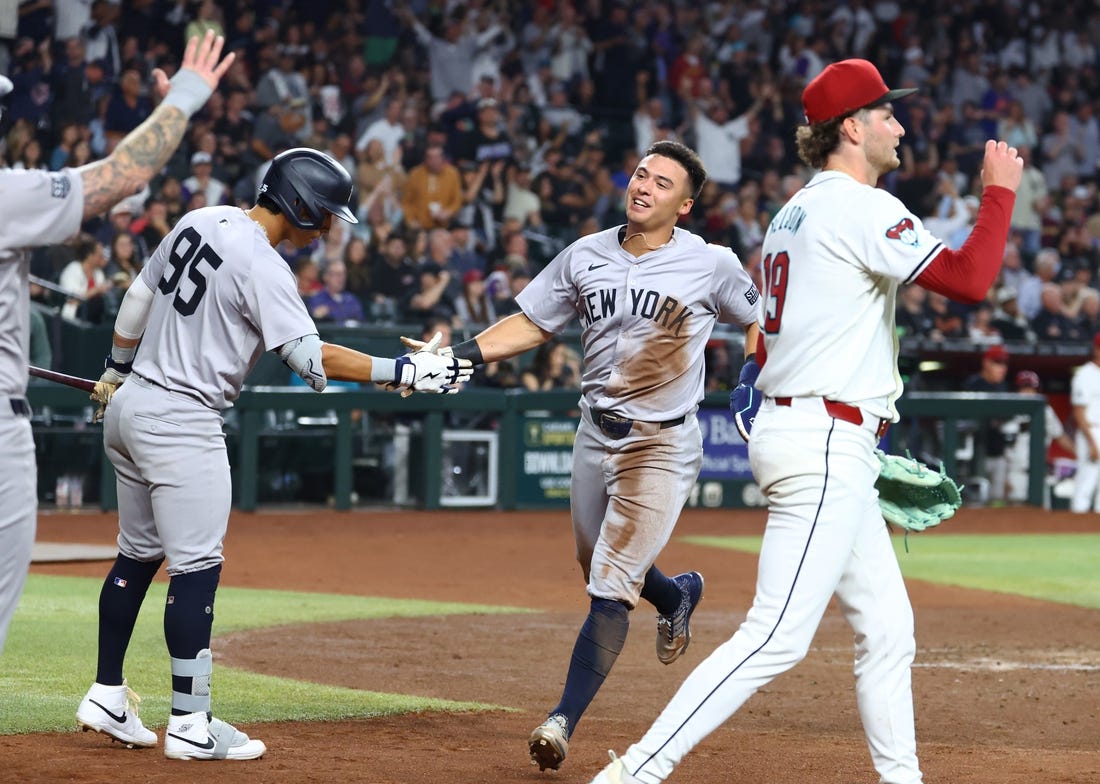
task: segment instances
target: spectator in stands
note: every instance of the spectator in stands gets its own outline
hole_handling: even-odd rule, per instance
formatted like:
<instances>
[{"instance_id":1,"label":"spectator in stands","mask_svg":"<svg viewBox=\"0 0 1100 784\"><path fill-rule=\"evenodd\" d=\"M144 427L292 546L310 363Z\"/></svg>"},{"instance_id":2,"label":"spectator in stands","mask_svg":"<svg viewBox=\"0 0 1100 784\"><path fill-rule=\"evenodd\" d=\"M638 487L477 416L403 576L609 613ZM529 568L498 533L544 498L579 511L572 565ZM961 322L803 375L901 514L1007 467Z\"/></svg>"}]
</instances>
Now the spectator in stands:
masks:
<instances>
[{"instance_id":1,"label":"spectator in stands","mask_svg":"<svg viewBox=\"0 0 1100 784\"><path fill-rule=\"evenodd\" d=\"M119 141L138 126L153 111L151 101L145 93L141 75L136 69L127 69L122 73L117 87L108 103L104 120L104 127L107 143L106 154L110 153Z\"/></svg>"},{"instance_id":2,"label":"spectator in stands","mask_svg":"<svg viewBox=\"0 0 1100 784\"><path fill-rule=\"evenodd\" d=\"M1006 464L1005 459L1005 437L1003 431L1004 421L997 419L985 419L980 429L980 451L984 458L986 476L990 482L989 499L994 502L1004 501ZM991 393L1009 391L1006 380L1009 358L1009 354L1003 345L998 344L988 347L982 354L980 372L965 379L963 386L964 391Z\"/></svg>"},{"instance_id":3,"label":"spectator in stands","mask_svg":"<svg viewBox=\"0 0 1100 784\"><path fill-rule=\"evenodd\" d=\"M1071 114L1067 111L1058 111L1053 114L1051 131L1043 135L1041 145L1043 160L1042 170L1049 190L1060 190L1064 175L1076 175L1085 156L1085 149L1080 140L1072 135L1070 125Z\"/></svg>"},{"instance_id":4,"label":"spectator in stands","mask_svg":"<svg viewBox=\"0 0 1100 784\"><path fill-rule=\"evenodd\" d=\"M357 140L355 147L357 152L365 151L372 141L380 142L382 153L381 160L390 165L400 164L402 150L401 144L407 132L401 118L406 104L402 93L386 99L383 116L371 123Z\"/></svg>"},{"instance_id":5,"label":"spectator in stands","mask_svg":"<svg viewBox=\"0 0 1100 784\"><path fill-rule=\"evenodd\" d=\"M463 203L461 176L455 166L445 160L442 144L432 144L426 149L424 161L410 171L403 190L401 202L406 225L411 228L433 229L447 226Z\"/></svg>"},{"instance_id":6,"label":"spectator in stands","mask_svg":"<svg viewBox=\"0 0 1100 784\"><path fill-rule=\"evenodd\" d=\"M928 306L928 311L933 323L933 328L930 336L935 340L940 341L947 339L962 338L966 336L965 321L962 309L942 295L936 292L929 291L927 296Z\"/></svg>"},{"instance_id":7,"label":"spectator in stands","mask_svg":"<svg viewBox=\"0 0 1100 784\"><path fill-rule=\"evenodd\" d=\"M356 296L364 306L365 311L370 297L372 280L371 275L371 261L367 241L362 237L351 233L343 247L342 258L346 268L347 282L346 287L348 291Z\"/></svg>"},{"instance_id":8,"label":"spectator in stands","mask_svg":"<svg viewBox=\"0 0 1100 784\"><path fill-rule=\"evenodd\" d=\"M1002 429L1006 443L1006 499L1013 502L1027 501L1030 475L1030 440L1031 416L1017 416L1005 423ZM1048 403L1044 408L1045 447L1049 447L1055 441L1071 455L1074 451L1074 443L1065 432L1062 421ZM1020 370L1014 377L1014 391L1020 394L1042 396L1040 379L1036 372L1029 370Z\"/></svg>"},{"instance_id":9,"label":"spectator in stands","mask_svg":"<svg viewBox=\"0 0 1100 784\"><path fill-rule=\"evenodd\" d=\"M383 321L394 321L405 314L399 310L400 304L417 283L418 273L416 265L409 256L405 236L399 232L393 232L384 241L379 252L371 259L371 295L363 300L370 303L369 309L374 320Z\"/></svg>"},{"instance_id":10,"label":"spectator in stands","mask_svg":"<svg viewBox=\"0 0 1100 784\"><path fill-rule=\"evenodd\" d=\"M391 161L386 159L384 146L381 139L375 138L370 140L362 150L357 152L357 162L355 174L360 201L369 196L380 183L387 180L393 192L400 195L405 182L406 174L399 160Z\"/></svg>"},{"instance_id":11,"label":"spectator in stands","mask_svg":"<svg viewBox=\"0 0 1100 784\"><path fill-rule=\"evenodd\" d=\"M1061 267L1061 260L1057 250L1050 248L1043 248L1036 256L1034 262L1034 281L1028 276L1015 285L1019 296L1020 309L1029 320L1034 320L1042 309L1042 289L1049 284L1055 284Z\"/></svg>"},{"instance_id":12,"label":"spectator in stands","mask_svg":"<svg viewBox=\"0 0 1100 784\"><path fill-rule=\"evenodd\" d=\"M210 153L205 151L197 151L192 154L190 159L191 175L180 183L184 200L190 200L191 196L199 192L203 193L208 206L224 204L229 200L230 194L228 186L220 180L213 176L213 159Z\"/></svg>"},{"instance_id":13,"label":"spectator in stands","mask_svg":"<svg viewBox=\"0 0 1100 784\"><path fill-rule=\"evenodd\" d=\"M297 283L298 293L307 303L316 294L323 290L323 285L321 281L319 265L312 259L307 256L300 258L294 266Z\"/></svg>"},{"instance_id":14,"label":"spectator in stands","mask_svg":"<svg viewBox=\"0 0 1100 784\"><path fill-rule=\"evenodd\" d=\"M57 171L66 165L74 146L80 138L81 131L80 126L74 123L68 123L60 128L56 145L51 151L48 163L49 170Z\"/></svg>"},{"instance_id":15,"label":"spectator in stands","mask_svg":"<svg viewBox=\"0 0 1100 784\"><path fill-rule=\"evenodd\" d=\"M90 235L81 234L74 243L75 257L61 272L58 283L65 292L73 296L67 300L61 311L62 317L68 320L82 319L92 323L100 323L103 319L106 309L105 295L111 290L112 284L106 277L104 271L107 261L102 244Z\"/></svg>"},{"instance_id":16,"label":"spectator in stands","mask_svg":"<svg viewBox=\"0 0 1100 784\"><path fill-rule=\"evenodd\" d=\"M475 271L484 274L486 269L486 260L479 250L479 244L476 240L471 226L466 219L459 217L452 221L450 229L452 250L447 260L447 267L456 279L463 280L466 273L470 271Z\"/></svg>"},{"instance_id":17,"label":"spectator in stands","mask_svg":"<svg viewBox=\"0 0 1100 784\"><path fill-rule=\"evenodd\" d=\"M140 255L137 244L132 234L127 231L119 231L112 238L109 246L108 263L105 269L105 276L113 285L113 292L118 294L119 300L140 272L144 263L144 258Z\"/></svg>"},{"instance_id":18,"label":"spectator in stands","mask_svg":"<svg viewBox=\"0 0 1100 784\"><path fill-rule=\"evenodd\" d=\"M997 306L993 314L992 325L1001 335L1006 342L1022 341L1034 342L1035 336L1026 317L1022 313L1019 308L1015 289L1007 285L997 289L995 297Z\"/></svg>"},{"instance_id":19,"label":"spectator in stands","mask_svg":"<svg viewBox=\"0 0 1100 784\"><path fill-rule=\"evenodd\" d=\"M1081 337L1076 324L1065 312L1061 288L1057 283L1047 283L1042 286L1040 301L1040 311L1030 322L1038 340L1043 341L1061 342L1076 341Z\"/></svg>"},{"instance_id":20,"label":"spectator in stands","mask_svg":"<svg viewBox=\"0 0 1100 784\"><path fill-rule=\"evenodd\" d=\"M708 172L708 179L717 183L721 188L729 190L735 189L741 179L741 145L750 135L750 121L771 98L773 89L769 82L761 86L754 102L740 115L732 117L728 104L720 98L716 98L707 105L701 105L695 96L695 88L686 88L680 95L687 108L692 122L696 140L695 146Z\"/></svg>"},{"instance_id":21,"label":"spectator in stands","mask_svg":"<svg viewBox=\"0 0 1100 784\"><path fill-rule=\"evenodd\" d=\"M462 328L476 327L482 328L496 322L497 318L494 303L488 292L484 274L479 269L469 269L462 276L462 293L454 302L454 309L458 326Z\"/></svg>"},{"instance_id":22,"label":"spectator in stands","mask_svg":"<svg viewBox=\"0 0 1100 784\"><path fill-rule=\"evenodd\" d=\"M532 189L532 175L530 165L522 162L509 169L509 176L503 213L503 218L517 220L525 227L538 227L542 226L541 205L539 197Z\"/></svg>"},{"instance_id":23,"label":"spectator in stands","mask_svg":"<svg viewBox=\"0 0 1100 784\"><path fill-rule=\"evenodd\" d=\"M489 251L495 246L497 237L497 226L503 213L506 192L505 173L508 160L502 158L491 161L485 160L480 163L464 160L460 162L463 191L463 203L452 221L452 225L462 225L470 230L476 247Z\"/></svg>"},{"instance_id":24,"label":"spectator in stands","mask_svg":"<svg viewBox=\"0 0 1100 784\"><path fill-rule=\"evenodd\" d=\"M458 6L448 12L442 23L442 35L434 35L417 19L410 9L404 6L394 12L404 24L412 28L418 41L427 51L430 74L430 92L433 102L442 103L454 92L468 95L474 84L473 66L478 49L491 43L501 30L498 25L493 24L481 31L475 31L469 23L470 17L464 6Z\"/></svg>"},{"instance_id":25,"label":"spectator in stands","mask_svg":"<svg viewBox=\"0 0 1100 784\"><path fill-rule=\"evenodd\" d=\"M446 319L453 324L454 318L454 297L448 293L452 280L451 273L438 261L426 260L417 267L418 283L416 287L407 293L401 308L405 319L413 321L435 318ZM435 230L447 235L447 231Z\"/></svg>"},{"instance_id":26,"label":"spectator in stands","mask_svg":"<svg viewBox=\"0 0 1100 784\"><path fill-rule=\"evenodd\" d=\"M347 271L343 260L334 260L328 262L321 274L323 288L308 299L308 305L311 316L317 321L330 321L341 323L364 321L362 306L357 297L346 290Z\"/></svg>"},{"instance_id":27,"label":"spectator in stands","mask_svg":"<svg viewBox=\"0 0 1100 784\"><path fill-rule=\"evenodd\" d=\"M521 373L521 382L528 391L546 391L556 389L570 389L579 387L580 379L580 361L575 352L557 337L539 345L529 367Z\"/></svg>"},{"instance_id":28,"label":"spectator in stands","mask_svg":"<svg viewBox=\"0 0 1100 784\"><path fill-rule=\"evenodd\" d=\"M1021 182L1013 210L1011 221L1011 229L1021 237L1021 249L1031 258L1041 249L1041 220L1039 208L1048 191L1043 173L1032 163L1032 146L1026 145L1017 148L1024 165Z\"/></svg>"},{"instance_id":29,"label":"spectator in stands","mask_svg":"<svg viewBox=\"0 0 1100 784\"><path fill-rule=\"evenodd\" d=\"M1090 340L1100 332L1100 291L1094 288L1088 287L1083 290L1080 309L1077 320L1077 327L1082 340Z\"/></svg>"}]
</instances>

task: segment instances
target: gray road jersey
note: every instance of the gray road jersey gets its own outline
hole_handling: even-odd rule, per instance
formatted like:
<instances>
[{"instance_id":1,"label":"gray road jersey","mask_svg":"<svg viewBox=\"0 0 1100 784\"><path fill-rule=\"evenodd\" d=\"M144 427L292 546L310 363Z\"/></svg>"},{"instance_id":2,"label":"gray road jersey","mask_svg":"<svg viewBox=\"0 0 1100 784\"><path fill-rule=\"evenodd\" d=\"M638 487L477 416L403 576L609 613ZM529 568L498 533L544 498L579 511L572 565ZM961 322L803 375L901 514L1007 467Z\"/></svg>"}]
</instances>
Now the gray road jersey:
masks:
<instances>
[{"instance_id":1,"label":"gray road jersey","mask_svg":"<svg viewBox=\"0 0 1100 784\"><path fill-rule=\"evenodd\" d=\"M44 245L61 243L77 233L81 223L84 199L79 175L69 168L58 172L29 171L0 169L0 325L0 396L17 397L25 394L28 379L29 329L29 296L28 281L29 257L24 249Z\"/></svg>"},{"instance_id":2,"label":"gray road jersey","mask_svg":"<svg viewBox=\"0 0 1100 784\"><path fill-rule=\"evenodd\" d=\"M134 372L164 387L192 394L214 409L228 408L239 394L243 381L262 353L317 330L298 293L296 279L286 263L270 245L263 229L238 208L217 206L186 213L158 247L140 275L155 294L145 332L134 362Z\"/></svg>"},{"instance_id":3,"label":"gray road jersey","mask_svg":"<svg viewBox=\"0 0 1100 784\"><path fill-rule=\"evenodd\" d=\"M637 259L620 247L618 227L579 239L559 254L516 298L524 313L538 326L550 332L561 332L575 316L581 320L584 355L582 393L588 404L643 421L666 421L693 410L704 395L704 349L716 321L746 326L758 320L759 292L730 249L705 243L702 238L677 227L670 243Z\"/></svg>"}]
</instances>

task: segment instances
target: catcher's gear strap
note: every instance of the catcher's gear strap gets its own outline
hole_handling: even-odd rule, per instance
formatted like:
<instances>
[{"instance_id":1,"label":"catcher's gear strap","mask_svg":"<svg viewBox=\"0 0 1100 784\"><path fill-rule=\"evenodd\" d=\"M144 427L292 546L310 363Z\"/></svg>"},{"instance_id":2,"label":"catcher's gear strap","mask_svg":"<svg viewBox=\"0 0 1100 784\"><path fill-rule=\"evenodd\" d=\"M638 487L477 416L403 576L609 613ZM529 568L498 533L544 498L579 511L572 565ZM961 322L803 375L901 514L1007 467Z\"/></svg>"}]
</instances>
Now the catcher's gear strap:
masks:
<instances>
[{"instance_id":1,"label":"catcher's gear strap","mask_svg":"<svg viewBox=\"0 0 1100 784\"><path fill-rule=\"evenodd\" d=\"M127 339L136 339L141 337L145 330L154 294L145 282L142 276L138 276L129 287L120 306L115 322L114 331L121 337Z\"/></svg>"},{"instance_id":2,"label":"catcher's gear strap","mask_svg":"<svg viewBox=\"0 0 1100 784\"><path fill-rule=\"evenodd\" d=\"M1000 270L1016 194L1008 189L998 186L988 186L983 192L976 222L965 242L957 251L943 248L917 278L918 285L941 294L955 301L970 304L982 301Z\"/></svg>"},{"instance_id":3,"label":"catcher's gear strap","mask_svg":"<svg viewBox=\"0 0 1100 784\"><path fill-rule=\"evenodd\" d=\"M300 377L315 391L320 392L324 390L327 385L327 376L323 366L322 355L323 343L320 339L318 334L309 334L287 343L278 349L278 355L287 366Z\"/></svg>"},{"instance_id":4,"label":"catcher's gear strap","mask_svg":"<svg viewBox=\"0 0 1100 784\"><path fill-rule=\"evenodd\" d=\"M210 680L212 672L212 657L210 649L202 649L194 659L183 659L171 657L171 672L174 677L190 678L192 684L191 693L187 694L173 690L172 695L172 708L190 713L209 711L211 702L210 689Z\"/></svg>"}]
</instances>

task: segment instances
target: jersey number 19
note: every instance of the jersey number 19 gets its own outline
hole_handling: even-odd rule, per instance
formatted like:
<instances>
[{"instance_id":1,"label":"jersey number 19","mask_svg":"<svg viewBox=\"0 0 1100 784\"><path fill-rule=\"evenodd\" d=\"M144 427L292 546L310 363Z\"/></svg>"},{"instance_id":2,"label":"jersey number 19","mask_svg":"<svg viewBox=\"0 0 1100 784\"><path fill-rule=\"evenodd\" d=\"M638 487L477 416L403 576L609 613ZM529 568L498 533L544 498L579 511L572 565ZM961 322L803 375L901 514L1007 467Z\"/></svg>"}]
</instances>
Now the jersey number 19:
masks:
<instances>
[{"instance_id":1,"label":"jersey number 19","mask_svg":"<svg viewBox=\"0 0 1100 784\"><path fill-rule=\"evenodd\" d=\"M189 316L194 313L207 289L206 273L199 266L205 260L211 269L216 271L224 261L211 247L203 241L201 235L192 227L188 226L181 230L171 248L168 263L170 270L166 270L165 275L158 283L158 288L161 293L167 295L175 291L173 306L182 316ZM178 288L185 271L194 288L185 298Z\"/></svg>"},{"instance_id":2,"label":"jersey number 19","mask_svg":"<svg viewBox=\"0 0 1100 784\"><path fill-rule=\"evenodd\" d=\"M784 307L788 281L789 255L785 250L774 255L770 254L762 260L766 294L764 331L769 334L775 334L779 332Z\"/></svg>"}]
</instances>

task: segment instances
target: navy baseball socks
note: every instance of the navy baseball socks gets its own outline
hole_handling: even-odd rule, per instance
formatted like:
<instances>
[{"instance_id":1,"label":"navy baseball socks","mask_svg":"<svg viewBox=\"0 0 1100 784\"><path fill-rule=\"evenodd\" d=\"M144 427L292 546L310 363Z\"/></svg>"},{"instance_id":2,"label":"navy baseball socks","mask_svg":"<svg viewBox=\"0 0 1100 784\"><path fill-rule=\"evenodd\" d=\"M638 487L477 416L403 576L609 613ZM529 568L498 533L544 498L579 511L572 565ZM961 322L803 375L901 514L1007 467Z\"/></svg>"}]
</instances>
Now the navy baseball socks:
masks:
<instances>
[{"instance_id":1,"label":"navy baseball socks","mask_svg":"<svg viewBox=\"0 0 1100 784\"><path fill-rule=\"evenodd\" d=\"M104 582L99 599L99 632L96 682L91 687L79 705L75 716L81 730L102 733L130 748L156 746L157 735L143 726L138 714L139 696L128 687L123 677L123 663L141 605L151 582L163 561L141 562L119 554Z\"/></svg>"},{"instance_id":2,"label":"navy baseball socks","mask_svg":"<svg viewBox=\"0 0 1100 784\"><path fill-rule=\"evenodd\" d=\"M620 601L592 598L590 612L581 629L574 647L561 700L545 721L533 730L529 738L529 750L532 765L538 765L541 770L558 769L566 756L570 737L581 717L602 685L625 643L629 625L629 608Z\"/></svg>"},{"instance_id":3,"label":"navy baseball socks","mask_svg":"<svg viewBox=\"0 0 1100 784\"><path fill-rule=\"evenodd\" d=\"M263 741L251 739L231 725L211 715L211 695L212 655L209 647L213 620L213 606L221 568L220 564L212 568L173 576L169 586L164 618L165 637L171 660L172 682L172 707L165 738L165 756L172 759L191 760L237 759L243 760L260 758L267 750Z\"/></svg>"}]
</instances>

